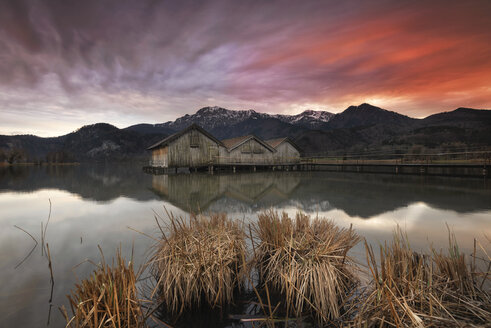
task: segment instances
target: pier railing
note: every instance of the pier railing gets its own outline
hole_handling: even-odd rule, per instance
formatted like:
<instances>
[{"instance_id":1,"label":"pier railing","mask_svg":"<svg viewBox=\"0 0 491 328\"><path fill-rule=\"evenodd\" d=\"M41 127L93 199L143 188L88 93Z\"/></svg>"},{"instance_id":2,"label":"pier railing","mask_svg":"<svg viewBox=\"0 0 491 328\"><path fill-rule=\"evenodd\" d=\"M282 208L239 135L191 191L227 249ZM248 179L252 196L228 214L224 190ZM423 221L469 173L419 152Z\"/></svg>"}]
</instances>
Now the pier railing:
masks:
<instances>
[{"instance_id":1,"label":"pier railing","mask_svg":"<svg viewBox=\"0 0 491 328\"><path fill-rule=\"evenodd\" d=\"M466 151L440 152L415 154L407 153L403 154L397 153L373 152L337 154L323 154L307 155L301 158L301 164L449 164L453 164L457 165L466 164L474 164L491 165L491 150L477 150L475 151Z\"/></svg>"}]
</instances>

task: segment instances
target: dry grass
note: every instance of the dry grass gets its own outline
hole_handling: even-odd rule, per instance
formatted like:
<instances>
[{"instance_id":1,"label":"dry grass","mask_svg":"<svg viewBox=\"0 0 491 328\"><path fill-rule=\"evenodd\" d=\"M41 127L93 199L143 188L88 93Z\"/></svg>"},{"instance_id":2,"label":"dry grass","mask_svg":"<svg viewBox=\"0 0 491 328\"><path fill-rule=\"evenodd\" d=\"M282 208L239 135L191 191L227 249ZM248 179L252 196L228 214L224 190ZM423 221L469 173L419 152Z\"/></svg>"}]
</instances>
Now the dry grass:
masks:
<instances>
[{"instance_id":1,"label":"dry grass","mask_svg":"<svg viewBox=\"0 0 491 328\"><path fill-rule=\"evenodd\" d=\"M102 262L89 278L83 280L75 286L70 295L67 295L73 316L70 318L67 312L64 308L61 309L67 321L67 327L85 328L108 327L120 328L133 327L145 327L141 308L141 304L137 297L136 276L131 262L127 265L121 255L120 249L117 254L116 263L110 266L104 262L104 256Z\"/></svg>"},{"instance_id":2,"label":"dry grass","mask_svg":"<svg viewBox=\"0 0 491 328\"><path fill-rule=\"evenodd\" d=\"M270 327L290 324L289 315L299 318L313 315L320 326L367 327L491 327L491 313L490 276L491 259L485 249L475 241L473 254L467 257L460 251L453 234L449 232L449 247L445 252L432 249L428 255L411 250L407 235L398 227L391 241L380 246L378 257L372 247L365 242L367 266L371 281L364 289L357 288L359 268L347 254L361 239L352 229L338 228L332 221L299 213L292 219L286 214L269 211L260 214L257 221L249 229L254 257L250 263L246 263L247 254L246 239L242 222L231 220L224 215L195 216L185 219L169 215L168 223L163 227L159 224L162 236L155 245L149 266L156 283L152 290L158 301L151 312L161 309L164 314L181 315L183 311L222 307L231 303L248 280L265 317L250 316L240 320ZM136 278L131 262L127 267L119 252L116 263L111 266L102 263L89 278L79 283L68 297L73 315L69 317L66 311L67 327L144 327L141 301L137 299ZM250 275L252 267L258 272L259 278L256 285ZM485 256L478 258L478 247ZM278 317L283 309L286 313L286 317ZM276 302L275 296L280 296L280 303Z\"/></svg>"},{"instance_id":3,"label":"dry grass","mask_svg":"<svg viewBox=\"0 0 491 328\"><path fill-rule=\"evenodd\" d=\"M412 251L406 235L398 228L395 233L391 244L380 247L380 261L376 259L372 247L366 244L368 265L373 279L369 291L360 297L359 304L354 313L355 319L352 326L363 327L454 327L481 325L491 322L491 298L487 291L482 288L487 277L479 274L475 271L475 252L474 256L474 265L467 263L465 256L459 252L455 237L449 233L449 254L433 251L431 255L425 255Z\"/></svg>"},{"instance_id":4,"label":"dry grass","mask_svg":"<svg viewBox=\"0 0 491 328\"><path fill-rule=\"evenodd\" d=\"M269 211L259 215L257 224L253 225L253 231L259 240L254 252L261 281L266 286L270 286L284 296L284 304L287 314L291 311L298 317L305 311L313 312L321 322L326 322L341 315L343 303L355 286L357 281L356 277L353 273L352 262L347 253L360 239L353 230L336 227L332 221L321 218L312 218L299 212L293 220L285 212L281 215L273 211Z\"/></svg>"},{"instance_id":5,"label":"dry grass","mask_svg":"<svg viewBox=\"0 0 491 328\"><path fill-rule=\"evenodd\" d=\"M157 282L154 292L168 311L174 314L178 314L187 309L198 307L204 303L214 308L232 302L234 297L234 291L238 290L243 284L244 259L246 250L243 228L240 222L228 219L226 215L192 216L188 219L178 218L169 213L169 222L162 231L162 238L155 246L154 254L151 259L151 271Z\"/></svg>"}]
</instances>

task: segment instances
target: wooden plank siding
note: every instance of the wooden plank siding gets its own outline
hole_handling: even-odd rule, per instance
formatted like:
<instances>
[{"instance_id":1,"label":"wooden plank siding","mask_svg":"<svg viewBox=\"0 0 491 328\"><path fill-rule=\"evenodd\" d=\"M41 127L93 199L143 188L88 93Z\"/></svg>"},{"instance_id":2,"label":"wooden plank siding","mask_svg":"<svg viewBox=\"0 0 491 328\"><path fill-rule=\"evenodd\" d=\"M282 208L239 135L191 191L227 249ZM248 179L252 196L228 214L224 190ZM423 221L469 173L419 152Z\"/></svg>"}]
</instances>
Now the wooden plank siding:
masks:
<instances>
[{"instance_id":1,"label":"wooden plank siding","mask_svg":"<svg viewBox=\"0 0 491 328\"><path fill-rule=\"evenodd\" d=\"M213 157L218 155L219 151L219 146L213 141L204 135L195 130L193 130L186 134L185 134L178 138L169 145L169 167L195 167L208 165L213 162Z\"/></svg>"},{"instance_id":2,"label":"wooden plank siding","mask_svg":"<svg viewBox=\"0 0 491 328\"><path fill-rule=\"evenodd\" d=\"M235 148L231 150L225 149L224 146L220 154L220 157L217 164L229 164L256 165L274 164L273 157L274 152L263 145L253 138L251 138Z\"/></svg>"},{"instance_id":3,"label":"wooden plank siding","mask_svg":"<svg viewBox=\"0 0 491 328\"><path fill-rule=\"evenodd\" d=\"M215 142L196 130L192 130L187 133L182 135L165 146L152 149L152 166L173 167L195 167L207 165L211 163L215 157L219 156L219 145Z\"/></svg>"},{"instance_id":4,"label":"wooden plank siding","mask_svg":"<svg viewBox=\"0 0 491 328\"><path fill-rule=\"evenodd\" d=\"M273 155L275 162L286 164L292 164L299 163L300 161L300 153L292 144L292 143L287 140L284 141L277 146L275 147L276 151Z\"/></svg>"},{"instance_id":5,"label":"wooden plank siding","mask_svg":"<svg viewBox=\"0 0 491 328\"><path fill-rule=\"evenodd\" d=\"M170 149L166 146L158 148L152 150L151 166L160 167L168 167L168 151Z\"/></svg>"}]
</instances>

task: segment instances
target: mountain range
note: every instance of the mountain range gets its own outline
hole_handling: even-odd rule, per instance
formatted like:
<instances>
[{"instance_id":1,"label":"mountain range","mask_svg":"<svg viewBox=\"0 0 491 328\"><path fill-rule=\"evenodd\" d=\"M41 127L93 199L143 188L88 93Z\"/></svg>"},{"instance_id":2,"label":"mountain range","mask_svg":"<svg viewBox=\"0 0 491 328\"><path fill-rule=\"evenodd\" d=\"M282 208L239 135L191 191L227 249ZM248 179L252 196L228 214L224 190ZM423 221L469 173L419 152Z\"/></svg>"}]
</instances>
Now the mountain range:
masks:
<instances>
[{"instance_id":1,"label":"mountain range","mask_svg":"<svg viewBox=\"0 0 491 328\"><path fill-rule=\"evenodd\" d=\"M18 160L63 162L68 161L112 161L145 160L148 156L146 148L157 141L194 123L198 124L219 139L230 138L250 134L254 134L265 139L287 136L293 139L303 150L306 155L337 154L372 151L399 152L408 152L415 148L442 151L473 147L488 147L491 143L491 110L460 108L452 111L432 115L422 119L417 119L367 104L349 107L341 113L335 114L325 111L316 111L308 110L296 115L275 115L257 112L253 110L230 110L219 107L204 107L191 115L187 114L173 121L157 124L138 124L121 129L106 123L101 123L85 126L67 135L50 138L43 138L31 135L0 136L0 161L8 157L14 150L18 152Z\"/></svg>"}]
</instances>

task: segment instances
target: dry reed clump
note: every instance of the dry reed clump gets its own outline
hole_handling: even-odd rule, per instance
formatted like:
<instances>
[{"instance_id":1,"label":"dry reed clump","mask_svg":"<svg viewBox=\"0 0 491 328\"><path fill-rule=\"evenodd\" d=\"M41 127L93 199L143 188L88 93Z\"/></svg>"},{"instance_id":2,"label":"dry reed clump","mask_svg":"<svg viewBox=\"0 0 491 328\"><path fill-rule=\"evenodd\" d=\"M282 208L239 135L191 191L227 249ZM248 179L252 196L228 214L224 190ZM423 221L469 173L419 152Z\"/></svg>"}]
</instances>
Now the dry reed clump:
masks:
<instances>
[{"instance_id":1,"label":"dry reed clump","mask_svg":"<svg viewBox=\"0 0 491 328\"><path fill-rule=\"evenodd\" d=\"M365 243L367 254L368 265L373 279L369 292L360 297L360 303L354 315L355 319L352 326L363 327L438 327L480 325L491 322L491 299L489 294L483 287L488 275L480 276L475 269L475 252L474 256L474 265L467 263L464 254L460 253L454 236L450 234L449 254L433 251L432 255L425 255L415 252L411 249L406 235L398 228L395 233L391 244L380 247L380 264L376 259L372 247ZM487 262L491 263L489 257Z\"/></svg>"},{"instance_id":2,"label":"dry reed clump","mask_svg":"<svg viewBox=\"0 0 491 328\"><path fill-rule=\"evenodd\" d=\"M151 260L151 271L157 282L154 292L158 297L167 311L173 314L180 314L183 310L198 307L203 303L213 307L224 305L233 301L234 291L243 286L243 277L245 250L245 238L241 223L230 219L224 214L207 216L199 215L193 215L189 219L177 218L170 214L166 230L162 230L162 238L155 246L155 250Z\"/></svg>"},{"instance_id":3,"label":"dry reed clump","mask_svg":"<svg viewBox=\"0 0 491 328\"><path fill-rule=\"evenodd\" d=\"M348 251L359 242L360 237L351 229L338 228L332 221L317 217L313 219L304 214L298 213L293 221L286 213L280 215L272 210L259 215L257 223L253 225L253 230L259 242L255 249L255 257L259 271L260 279L267 288L268 285L285 297L285 306L287 314L291 311L298 317L305 311L312 311L320 322L326 322L334 318L338 318L342 313L342 304L353 290L357 282L357 278L353 272L353 262L347 255Z\"/></svg>"},{"instance_id":4,"label":"dry reed clump","mask_svg":"<svg viewBox=\"0 0 491 328\"><path fill-rule=\"evenodd\" d=\"M115 327L121 328L130 327L145 327L144 321L141 308L141 303L138 298L136 284L137 279L131 261L127 266L119 250L117 256L116 263L110 266L105 263L104 258L102 262L89 278L83 280L79 283L75 285L75 289L67 297L69 301L73 315L70 319L67 312L63 307L61 310L67 321L66 327L84 328Z\"/></svg>"}]
</instances>

